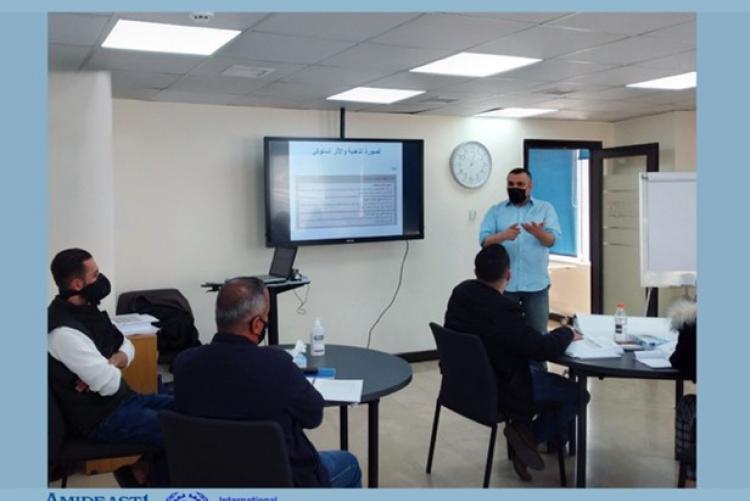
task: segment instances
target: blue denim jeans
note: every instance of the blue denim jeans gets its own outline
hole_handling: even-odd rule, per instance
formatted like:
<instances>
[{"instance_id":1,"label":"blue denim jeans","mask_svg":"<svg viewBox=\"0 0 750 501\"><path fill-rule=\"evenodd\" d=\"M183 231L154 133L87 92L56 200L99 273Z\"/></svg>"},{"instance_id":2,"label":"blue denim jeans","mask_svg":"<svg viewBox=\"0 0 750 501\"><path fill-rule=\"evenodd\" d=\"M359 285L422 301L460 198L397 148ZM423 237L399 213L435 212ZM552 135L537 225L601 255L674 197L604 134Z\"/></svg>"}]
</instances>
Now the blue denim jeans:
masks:
<instances>
[{"instance_id":1,"label":"blue denim jeans","mask_svg":"<svg viewBox=\"0 0 750 501\"><path fill-rule=\"evenodd\" d=\"M323 466L327 471L329 475L331 486L335 488L362 488L361 471L358 462L355 456L347 451L334 450L336 451L322 451L318 453Z\"/></svg>"},{"instance_id":2,"label":"blue denim jeans","mask_svg":"<svg viewBox=\"0 0 750 501\"><path fill-rule=\"evenodd\" d=\"M549 309L549 287L542 290L533 292L504 292L505 296L521 304L527 325L544 335L548 331ZM531 360L530 365L532 371L547 370L546 362L542 362Z\"/></svg>"},{"instance_id":3,"label":"blue denim jeans","mask_svg":"<svg viewBox=\"0 0 750 501\"><path fill-rule=\"evenodd\" d=\"M88 438L97 442L114 443L144 443L163 447L163 442L158 412L163 409L171 409L173 405L173 399L172 395L156 394L144 395L132 392L119 406L112 414L105 419L89 434Z\"/></svg>"},{"instance_id":4,"label":"blue denim jeans","mask_svg":"<svg viewBox=\"0 0 750 501\"><path fill-rule=\"evenodd\" d=\"M554 439L559 428L563 438L567 438L568 425L576 417L579 400L577 384L557 374L544 371L532 371L531 374L533 401L537 403L557 403L562 404L558 412L558 420L556 424L553 411L545 410L539 413L532 426L535 437L538 443L546 442ZM587 393L587 403L589 397Z\"/></svg>"}]
</instances>

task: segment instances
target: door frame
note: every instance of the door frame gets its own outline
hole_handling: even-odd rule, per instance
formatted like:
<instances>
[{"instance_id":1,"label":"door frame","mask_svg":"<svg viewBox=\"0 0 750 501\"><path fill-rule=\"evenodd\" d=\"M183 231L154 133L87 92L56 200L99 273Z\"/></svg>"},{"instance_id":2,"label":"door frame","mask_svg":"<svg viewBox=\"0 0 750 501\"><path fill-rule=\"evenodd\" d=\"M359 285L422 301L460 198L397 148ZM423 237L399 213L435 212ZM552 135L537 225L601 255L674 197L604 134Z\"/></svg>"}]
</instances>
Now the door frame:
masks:
<instances>
[{"instance_id":1,"label":"door frame","mask_svg":"<svg viewBox=\"0 0 750 501\"><path fill-rule=\"evenodd\" d=\"M643 144L631 145L592 150L590 164L590 234L591 284L591 312L600 315L603 311L603 186L603 174L604 160L640 156L646 156L646 172L659 172L659 143L645 143ZM656 316L658 312L658 289L653 288L647 310L647 316Z\"/></svg>"}]
</instances>

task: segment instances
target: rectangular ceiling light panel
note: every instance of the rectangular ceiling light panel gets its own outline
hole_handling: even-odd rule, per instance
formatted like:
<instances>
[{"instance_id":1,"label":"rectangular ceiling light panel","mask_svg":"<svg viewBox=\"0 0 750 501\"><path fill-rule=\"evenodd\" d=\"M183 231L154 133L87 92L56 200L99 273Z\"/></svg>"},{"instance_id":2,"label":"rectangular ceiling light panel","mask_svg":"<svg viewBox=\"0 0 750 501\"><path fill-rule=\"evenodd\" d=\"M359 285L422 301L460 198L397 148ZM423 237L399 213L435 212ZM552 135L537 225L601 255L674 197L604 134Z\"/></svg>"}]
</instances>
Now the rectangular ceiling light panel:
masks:
<instances>
[{"instance_id":1,"label":"rectangular ceiling light panel","mask_svg":"<svg viewBox=\"0 0 750 501\"><path fill-rule=\"evenodd\" d=\"M242 32L234 30L176 25L120 19L102 44L104 48L165 53L199 55L211 55Z\"/></svg>"},{"instance_id":2,"label":"rectangular ceiling light panel","mask_svg":"<svg viewBox=\"0 0 750 501\"><path fill-rule=\"evenodd\" d=\"M471 77L484 77L501 73L539 62L541 59L511 56L463 52L410 70L411 72L426 73Z\"/></svg>"},{"instance_id":3,"label":"rectangular ceiling light panel","mask_svg":"<svg viewBox=\"0 0 750 501\"><path fill-rule=\"evenodd\" d=\"M423 90L411 90L382 88L364 87L357 87L347 91L328 97L328 100L362 102L382 104L389 104L400 101L426 92Z\"/></svg>"}]
</instances>

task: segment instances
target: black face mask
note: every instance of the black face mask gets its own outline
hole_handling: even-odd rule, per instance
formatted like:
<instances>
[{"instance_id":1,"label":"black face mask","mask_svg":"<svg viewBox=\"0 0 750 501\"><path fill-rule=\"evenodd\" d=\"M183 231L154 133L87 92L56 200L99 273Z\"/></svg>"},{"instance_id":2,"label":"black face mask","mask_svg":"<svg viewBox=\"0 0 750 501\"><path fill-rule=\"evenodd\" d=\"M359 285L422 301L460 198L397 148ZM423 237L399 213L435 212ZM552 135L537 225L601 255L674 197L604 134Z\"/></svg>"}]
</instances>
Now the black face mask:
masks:
<instances>
[{"instance_id":1,"label":"black face mask","mask_svg":"<svg viewBox=\"0 0 750 501\"><path fill-rule=\"evenodd\" d=\"M79 291L66 290L61 293L62 297L66 299L73 296L78 295L82 296L86 301L94 305L99 305L102 299L109 295L111 291L111 283L105 275L100 273L96 281L85 286Z\"/></svg>"},{"instance_id":2,"label":"black face mask","mask_svg":"<svg viewBox=\"0 0 750 501\"><path fill-rule=\"evenodd\" d=\"M261 321L264 325L264 327L260 334L259 333L257 345L261 345L264 340L266 336L268 328L268 323L259 316L257 316ZM250 322L250 329L252 333L252 324L253 320L257 317L253 317Z\"/></svg>"},{"instance_id":3,"label":"black face mask","mask_svg":"<svg viewBox=\"0 0 750 501\"><path fill-rule=\"evenodd\" d=\"M519 188L507 188L508 196L511 203L515 205L519 205L526 201L527 198L525 189Z\"/></svg>"}]
</instances>

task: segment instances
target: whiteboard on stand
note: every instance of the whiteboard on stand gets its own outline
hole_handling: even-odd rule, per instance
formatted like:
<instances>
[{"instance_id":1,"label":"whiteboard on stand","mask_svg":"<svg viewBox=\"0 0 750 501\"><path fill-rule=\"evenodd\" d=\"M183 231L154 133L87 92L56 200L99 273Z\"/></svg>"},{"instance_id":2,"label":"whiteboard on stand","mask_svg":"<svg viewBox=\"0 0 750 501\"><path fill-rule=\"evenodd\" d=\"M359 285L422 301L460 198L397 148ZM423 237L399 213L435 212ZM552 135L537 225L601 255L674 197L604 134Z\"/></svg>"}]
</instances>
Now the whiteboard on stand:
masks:
<instances>
[{"instance_id":1,"label":"whiteboard on stand","mask_svg":"<svg viewBox=\"0 0 750 501\"><path fill-rule=\"evenodd\" d=\"M694 286L697 273L696 245L697 223L696 176L694 172L641 173L639 182L640 248L641 286L647 287Z\"/></svg>"}]
</instances>

